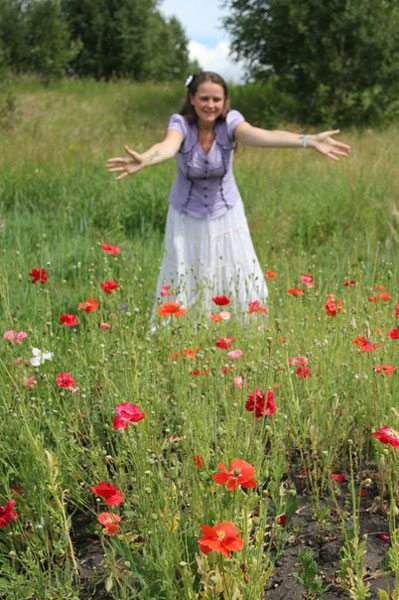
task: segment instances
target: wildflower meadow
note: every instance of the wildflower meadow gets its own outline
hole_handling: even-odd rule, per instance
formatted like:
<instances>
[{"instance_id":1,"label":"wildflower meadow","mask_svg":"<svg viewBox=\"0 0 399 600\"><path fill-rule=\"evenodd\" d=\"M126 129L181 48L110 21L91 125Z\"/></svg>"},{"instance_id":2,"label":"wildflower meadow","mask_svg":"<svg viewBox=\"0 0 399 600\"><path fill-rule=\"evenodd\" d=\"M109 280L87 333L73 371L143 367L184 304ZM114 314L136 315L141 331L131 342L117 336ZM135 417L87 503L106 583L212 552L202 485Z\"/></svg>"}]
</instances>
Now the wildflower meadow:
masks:
<instances>
[{"instance_id":1,"label":"wildflower meadow","mask_svg":"<svg viewBox=\"0 0 399 600\"><path fill-rule=\"evenodd\" d=\"M163 287L153 318L154 292L160 264L168 193L174 177L173 160L117 182L105 171L106 158L120 154L125 143L140 151L162 137L169 115L177 109L183 92L174 86L66 81L43 87L32 79L15 82L16 113L14 123L0 133L0 256L1 346L0 597L10 599L248 599L399 599L399 403L399 229L397 147L398 128L343 132L340 137L352 147L351 157L340 162L327 161L310 150L265 150L237 147L235 173L269 291L267 307L254 300L243 314L223 291L215 289L212 302L199 313L172 301L173 290Z\"/></svg>"}]
</instances>

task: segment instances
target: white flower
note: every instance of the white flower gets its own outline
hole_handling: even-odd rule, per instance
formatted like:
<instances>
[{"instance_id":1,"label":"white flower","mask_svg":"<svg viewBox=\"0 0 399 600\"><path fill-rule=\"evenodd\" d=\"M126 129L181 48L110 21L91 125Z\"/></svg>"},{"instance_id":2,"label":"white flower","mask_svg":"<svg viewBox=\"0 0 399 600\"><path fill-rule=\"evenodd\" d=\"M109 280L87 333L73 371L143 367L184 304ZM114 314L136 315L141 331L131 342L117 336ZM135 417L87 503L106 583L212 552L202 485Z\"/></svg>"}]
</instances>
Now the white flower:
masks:
<instances>
[{"instance_id":1,"label":"white flower","mask_svg":"<svg viewBox=\"0 0 399 600\"><path fill-rule=\"evenodd\" d=\"M45 351L43 351L38 348L33 347L32 350L33 358L31 358L29 362L33 366L39 366L45 362L47 360L52 360L53 356L53 353Z\"/></svg>"}]
</instances>

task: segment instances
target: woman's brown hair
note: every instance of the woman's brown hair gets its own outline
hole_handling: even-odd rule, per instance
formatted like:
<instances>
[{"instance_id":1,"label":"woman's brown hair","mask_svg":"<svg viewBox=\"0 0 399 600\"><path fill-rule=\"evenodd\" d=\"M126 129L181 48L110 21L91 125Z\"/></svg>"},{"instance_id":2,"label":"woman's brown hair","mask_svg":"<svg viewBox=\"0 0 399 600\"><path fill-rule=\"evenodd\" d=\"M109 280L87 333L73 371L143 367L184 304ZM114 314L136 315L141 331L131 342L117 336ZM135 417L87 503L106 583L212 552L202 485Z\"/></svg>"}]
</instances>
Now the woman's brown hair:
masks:
<instances>
[{"instance_id":1,"label":"woman's brown hair","mask_svg":"<svg viewBox=\"0 0 399 600\"><path fill-rule=\"evenodd\" d=\"M224 121L228 112L230 109L230 105L228 95L228 88L224 79L218 74L213 72L205 71L193 76L193 78L187 87L187 94L184 102L180 110L180 114L186 117L189 124L193 124L197 123L198 119L197 113L191 103L191 97L196 94L200 85L206 82L211 82L222 86L224 91L225 101L222 113L218 118L218 120Z\"/></svg>"}]
</instances>

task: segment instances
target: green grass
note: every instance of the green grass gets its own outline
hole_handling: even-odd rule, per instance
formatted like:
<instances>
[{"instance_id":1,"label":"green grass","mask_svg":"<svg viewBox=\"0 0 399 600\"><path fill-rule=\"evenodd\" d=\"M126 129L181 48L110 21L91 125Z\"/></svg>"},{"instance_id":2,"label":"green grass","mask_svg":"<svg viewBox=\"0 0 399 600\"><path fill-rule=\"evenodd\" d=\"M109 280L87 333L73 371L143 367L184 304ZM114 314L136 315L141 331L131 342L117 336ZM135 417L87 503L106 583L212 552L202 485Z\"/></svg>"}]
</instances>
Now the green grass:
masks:
<instances>
[{"instance_id":1,"label":"green grass","mask_svg":"<svg viewBox=\"0 0 399 600\"><path fill-rule=\"evenodd\" d=\"M91 590L105 581L112 598L235 598L258 599L290 535L276 523L279 514L286 512L290 489L295 491L301 469L308 469L306 487L316 509L331 492L330 472L349 472L348 447L353 451L355 485L367 479L395 490L397 469L382 482L377 473L381 457L395 466L394 448L387 453L370 432L385 425L399 428L397 372L388 377L373 373L375 364L398 364L398 342L387 337L388 331L396 326L394 303L398 302L399 214L397 208L396 130L342 133L342 138L353 146L351 158L336 164L308 151L255 150L240 146L235 159L235 174L243 197L256 250L264 270L278 272L270 282L269 316L253 315L247 324L238 319L216 324L187 317L151 335L149 321L160 262L168 193L174 177L173 160L116 184L104 168L106 158L120 154L125 143L140 151L161 138L169 115L179 107L181 90L176 87L67 81L45 88L32 81L15 82L16 112L13 127L0 133L0 268L1 332L12 329L30 334L21 344L1 341L1 505L14 496L18 518L0 530L0 596L11 598L90 598L76 567L84 536L89 544L100 538L106 556L88 583ZM222 521L234 521L246 545L229 560L197 552L201 524L213 525ZM219 461L228 462L239 457L256 466L257 488L230 493L212 481ZM256 388L274 388L277 412L258 421L245 408L246 396ZM147 414L124 432L113 430L114 406L131 401ZM226 352L214 346L216 335L234 336L244 355L225 376L220 372L227 362ZM125 494L120 507L108 507L89 490L101 481L109 481ZM117 512L122 518L120 536L105 537L96 518L101 511ZM305 272L315 276L315 287L296 299L287 293ZM31 346L54 352L54 359L36 368L30 366ZM312 376L303 380L287 359L306 354ZM326 316L325 294L333 292L345 307L335 318ZM59 372L70 372L80 391L61 390L54 381ZM378 345L376 353L361 353L352 340L362 334ZM31 285L28 274L35 266L48 270L48 283ZM90 295L101 302L98 311L85 315L76 306ZM376 284L385 286L392 299L375 304L368 301ZM200 348L197 359L168 360L170 353ZM58 317L68 313L78 314L79 327L63 328ZM106 280L118 281L120 288L107 297L98 284ZM117 259L102 252L102 242L122 247ZM246 377L248 388L239 391L232 380L235 375ZM192 455L203 456L204 468L196 469ZM192 369L209 370L210 375L193 377ZM355 287L343 287L344 279L357 280ZM33 374L37 384L31 389L25 382ZM112 324L108 331L99 328L100 320ZM247 584L240 566L244 564L250 578Z\"/></svg>"}]
</instances>

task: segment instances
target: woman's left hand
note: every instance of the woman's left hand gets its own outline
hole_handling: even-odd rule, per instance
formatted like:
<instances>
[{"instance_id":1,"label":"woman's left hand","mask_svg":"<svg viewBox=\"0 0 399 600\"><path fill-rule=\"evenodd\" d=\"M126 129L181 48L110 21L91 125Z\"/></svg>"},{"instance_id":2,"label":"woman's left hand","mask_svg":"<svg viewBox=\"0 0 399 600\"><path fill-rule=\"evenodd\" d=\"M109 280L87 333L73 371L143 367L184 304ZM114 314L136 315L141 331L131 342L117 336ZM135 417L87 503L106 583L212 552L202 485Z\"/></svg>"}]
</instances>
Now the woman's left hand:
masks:
<instances>
[{"instance_id":1,"label":"woman's left hand","mask_svg":"<svg viewBox=\"0 0 399 600\"><path fill-rule=\"evenodd\" d=\"M310 136L309 145L322 154L334 160L339 160L339 157L348 155L350 151L350 147L346 144L337 141L331 136L337 135L341 130L333 130L331 131L327 131L314 135Z\"/></svg>"}]
</instances>

